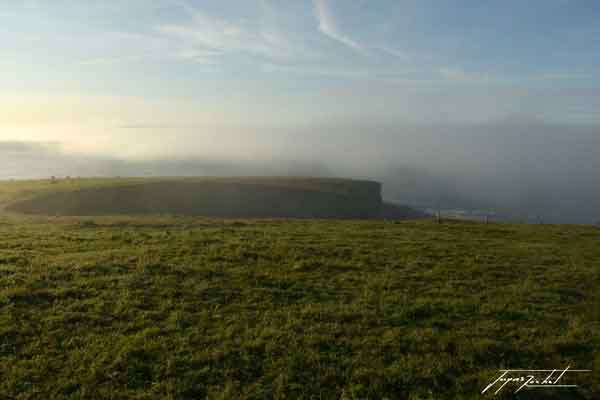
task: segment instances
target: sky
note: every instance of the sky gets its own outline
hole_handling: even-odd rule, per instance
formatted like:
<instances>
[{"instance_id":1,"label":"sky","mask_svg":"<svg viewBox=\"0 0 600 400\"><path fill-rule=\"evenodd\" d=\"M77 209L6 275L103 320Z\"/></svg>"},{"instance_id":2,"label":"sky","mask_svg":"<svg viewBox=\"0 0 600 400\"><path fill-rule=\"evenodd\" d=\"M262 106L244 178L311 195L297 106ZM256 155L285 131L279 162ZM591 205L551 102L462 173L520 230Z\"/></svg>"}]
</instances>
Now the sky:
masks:
<instances>
[{"instance_id":1,"label":"sky","mask_svg":"<svg viewBox=\"0 0 600 400\"><path fill-rule=\"evenodd\" d=\"M323 171L344 175L376 176L396 168L427 170L429 174L449 173L464 182L482 180L481 174L510 182L514 165L532 165L532 180L544 181L547 168L536 167L537 158L555 165L546 155L553 154L572 165L589 159L584 168L572 172L591 178L594 154L588 154L600 131L600 2L593 0L490 1L486 0L307 0L303 1L109 0L98 2L71 0L0 0L0 150L14 158L16 149L29 148L34 159L42 148L44 157L53 152L82 160L108 159L123 162L182 159L200 162L323 165Z\"/></svg>"}]
</instances>

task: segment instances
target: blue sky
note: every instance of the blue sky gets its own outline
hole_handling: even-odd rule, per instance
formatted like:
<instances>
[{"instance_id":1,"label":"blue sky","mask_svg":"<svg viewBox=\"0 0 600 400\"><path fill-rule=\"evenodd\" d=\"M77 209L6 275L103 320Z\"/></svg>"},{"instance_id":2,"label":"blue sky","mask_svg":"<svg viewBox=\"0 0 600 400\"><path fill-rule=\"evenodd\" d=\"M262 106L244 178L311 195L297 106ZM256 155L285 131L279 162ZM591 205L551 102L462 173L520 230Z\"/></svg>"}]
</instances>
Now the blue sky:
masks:
<instances>
[{"instance_id":1,"label":"blue sky","mask_svg":"<svg viewBox=\"0 0 600 400\"><path fill-rule=\"evenodd\" d=\"M600 103L600 2L555 0L532 1L356 0L273 1L267 0L227 1L131 0L92 2L73 0L8 0L0 2L0 87L0 140L28 140L60 142L78 151L112 153L130 157L151 155L264 154L263 143L287 143L303 132L301 128L313 124L457 124L523 120L557 124L597 123Z\"/></svg>"}]
</instances>

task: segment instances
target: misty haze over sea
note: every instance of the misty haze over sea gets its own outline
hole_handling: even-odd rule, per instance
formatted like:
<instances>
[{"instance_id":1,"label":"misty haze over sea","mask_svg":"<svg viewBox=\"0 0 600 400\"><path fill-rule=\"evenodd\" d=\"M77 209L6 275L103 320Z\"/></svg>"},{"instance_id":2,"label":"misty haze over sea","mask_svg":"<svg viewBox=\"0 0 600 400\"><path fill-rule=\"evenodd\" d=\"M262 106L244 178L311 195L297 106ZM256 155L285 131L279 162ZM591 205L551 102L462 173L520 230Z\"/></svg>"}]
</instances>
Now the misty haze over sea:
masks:
<instances>
[{"instance_id":1,"label":"misty haze over sea","mask_svg":"<svg viewBox=\"0 0 600 400\"><path fill-rule=\"evenodd\" d=\"M537 122L506 121L497 123L430 125L323 124L290 130L267 130L254 145L262 150L251 157L216 158L176 156L165 159L150 157L140 158L82 154L65 150L61 143L46 143L7 141L0 143L0 179L46 178L53 176L260 176L264 175L287 176L343 177L373 179L383 183L384 197L387 201L410 205L423 209L459 210L495 214L498 218L532 222L540 220L557 223L597 223L600 219L600 161L595 153L600 146L600 131L596 125L574 124L550 124ZM326 140L319 132L327 132Z\"/></svg>"}]
</instances>

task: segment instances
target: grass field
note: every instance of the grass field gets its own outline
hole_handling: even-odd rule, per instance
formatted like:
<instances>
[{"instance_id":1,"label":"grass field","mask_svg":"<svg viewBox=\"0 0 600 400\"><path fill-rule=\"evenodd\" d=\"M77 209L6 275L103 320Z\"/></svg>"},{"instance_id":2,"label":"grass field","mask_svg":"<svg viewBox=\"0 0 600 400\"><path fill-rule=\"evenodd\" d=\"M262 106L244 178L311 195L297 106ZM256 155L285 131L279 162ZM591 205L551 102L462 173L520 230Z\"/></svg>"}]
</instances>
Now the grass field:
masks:
<instances>
[{"instance_id":1,"label":"grass field","mask_svg":"<svg viewBox=\"0 0 600 400\"><path fill-rule=\"evenodd\" d=\"M19 213L64 216L97 215L182 215L221 218L314 218L331 219L409 217L423 216L420 212L396 205L383 204L381 196L381 184L373 181L317 178L262 178L238 177L227 178L79 179L64 179L49 181L14 182L6 185L4 191L0 186L0 205L4 198L6 202L5 210Z\"/></svg>"},{"instance_id":2,"label":"grass field","mask_svg":"<svg viewBox=\"0 0 600 400\"><path fill-rule=\"evenodd\" d=\"M579 226L484 224L450 221L439 224L430 221L217 220L193 217L24 217L7 213L0 217L0 399L180 399L229 398L466 399L493 398L479 393L503 368L536 369L564 368L591 369L592 373L568 377L579 389L532 389L513 395L507 388L495 398L545 399L598 399L600 387L600 228ZM0 184L1 204L41 190L55 190L44 182Z\"/></svg>"},{"instance_id":3,"label":"grass field","mask_svg":"<svg viewBox=\"0 0 600 400\"><path fill-rule=\"evenodd\" d=\"M304 177L149 177L142 178L136 177L100 177L84 178L79 177L74 178L27 180L0 181L0 209L18 200L38 197L59 192L69 192L88 189L103 188L111 188L127 186L169 182L208 183L226 183L256 185L263 185L269 187L279 187L318 191L346 195L356 192L367 192L372 189L372 183L367 181L332 178L327 179Z\"/></svg>"}]
</instances>

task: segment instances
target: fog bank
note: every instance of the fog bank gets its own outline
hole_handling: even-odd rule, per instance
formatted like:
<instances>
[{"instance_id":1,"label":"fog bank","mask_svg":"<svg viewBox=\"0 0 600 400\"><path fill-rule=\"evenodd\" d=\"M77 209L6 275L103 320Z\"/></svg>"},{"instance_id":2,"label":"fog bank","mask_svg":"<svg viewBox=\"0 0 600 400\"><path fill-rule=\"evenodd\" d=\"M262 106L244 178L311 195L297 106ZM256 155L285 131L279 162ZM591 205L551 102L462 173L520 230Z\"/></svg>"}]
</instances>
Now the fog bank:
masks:
<instances>
[{"instance_id":1,"label":"fog bank","mask_svg":"<svg viewBox=\"0 0 600 400\"><path fill-rule=\"evenodd\" d=\"M224 147L217 157L193 156L193 148L186 153L170 154L168 158L119 158L104 154L85 155L67 151L62 143L0 142L0 179L44 178L51 176L191 176L271 175L330 176L374 179L383 182L385 200L426 208L484 210L519 219L541 217L546 222L575 223L594 223L600 220L600 164L597 150L600 146L600 128L592 124L552 124L535 121L506 121L492 123L412 125L363 123L332 123L309 124L291 129L266 128L255 135L252 150L242 155L236 151L232 157L223 156ZM241 133L233 131L221 133L232 140ZM200 153L210 152L208 145Z\"/></svg>"}]
</instances>

